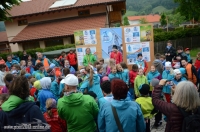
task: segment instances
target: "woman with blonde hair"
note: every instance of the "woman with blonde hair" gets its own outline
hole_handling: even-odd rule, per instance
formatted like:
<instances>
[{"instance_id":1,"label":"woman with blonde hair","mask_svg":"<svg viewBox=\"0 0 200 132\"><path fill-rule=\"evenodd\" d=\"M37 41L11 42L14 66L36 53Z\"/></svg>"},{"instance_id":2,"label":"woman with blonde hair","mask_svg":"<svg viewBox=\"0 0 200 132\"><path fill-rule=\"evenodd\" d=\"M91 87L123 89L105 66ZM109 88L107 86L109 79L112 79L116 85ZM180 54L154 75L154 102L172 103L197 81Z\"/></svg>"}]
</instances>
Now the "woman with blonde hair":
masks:
<instances>
[{"instance_id":1,"label":"woman with blonde hair","mask_svg":"<svg viewBox=\"0 0 200 132\"><path fill-rule=\"evenodd\" d=\"M173 97L172 98L172 102L174 103L168 103L160 99L160 96L162 92L163 86L165 86L165 85L167 81L166 79L162 79L159 84L160 85L156 86L152 95L152 101L155 108L160 111L165 115L167 116L167 122L165 130L165 132L180 132L182 128L182 125L184 117L179 109L181 109L188 113L192 114L193 113L200 113L200 101L197 89L195 85L192 82L188 81L183 81L179 83L178 84L175 88Z\"/></svg>"},{"instance_id":2,"label":"woman with blonde hair","mask_svg":"<svg viewBox=\"0 0 200 132\"><path fill-rule=\"evenodd\" d=\"M56 106L56 100L52 98L50 98L46 100L46 106L47 112L46 112L43 114L45 119L50 126L51 124L51 132L66 132L67 128L66 129L66 124L65 120L63 120L59 117L58 112Z\"/></svg>"},{"instance_id":3,"label":"woman with blonde hair","mask_svg":"<svg viewBox=\"0 0 200 132\"><path fill-rule=\"evenodd\" d=\"M117 66L116 65L116 63L114 59L110 59L109 62L109 66L108 64L106 75L109 75L111 72L111 67Z\"/></svg>"},{"instance_id":4,"label":"woman with blonde hair","mask_svg":"<svg viewBox=\"0 0 200 132\"><path fill-rule=\"evenodd\" d=\"M98 99L102 98L103 96L103 95L100 85L100 76L99 78L98 74L95 74L92 66L87 66L86 68L85 66L85 71L87 75L87 79L83 82L80 88L80 91L84 92L82 93L87 93L88 91L92 91L96 94Z\"/></svg>"}]
</instances>

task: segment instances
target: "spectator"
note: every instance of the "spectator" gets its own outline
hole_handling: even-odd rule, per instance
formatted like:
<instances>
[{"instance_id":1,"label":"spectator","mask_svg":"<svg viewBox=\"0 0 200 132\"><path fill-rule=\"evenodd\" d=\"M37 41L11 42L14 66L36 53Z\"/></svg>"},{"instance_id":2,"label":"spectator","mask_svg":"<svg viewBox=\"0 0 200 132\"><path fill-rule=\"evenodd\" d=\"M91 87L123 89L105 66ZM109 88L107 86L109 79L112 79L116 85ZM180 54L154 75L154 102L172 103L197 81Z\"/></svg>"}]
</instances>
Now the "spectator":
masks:
<instances>
[{"instance_id":1,"label":"spectator","mask_svg":"<svg viewBox=\"0 0 200 132\"><path fill-rule=\"evenodd\" d=\"M117 64L116 66L117 70L117 74L118 74L120 79L124 81L128 86L129 84L129 73L127 72L127 68L125 72L124 70L121 65L122 64Z\"/></svg>"},{"instance_id":2,"label":"spectator","mask_svg":"<svg viewBox=\"0 0 200 132\"><path fill-rule=\"evenodd\" d=\"M44 65L40 62L38 63L37 63L35 67L37 69L34 73L33 71L33 76L38 80L42 79L43 77L47 76L47 74L44 68Z\"/></svg>"},{"instance_id":3,"label":"spectator","mask_svg":"<svg viewBox=\"0 0 200 132\"><path fill-rule=\"evenodd\" d=\"M109 75L111 72L111 67L115 67L116 65L116 63L114 59L110 59L109 62L109 66L108 64L106 75Z\"/></svg>"},{"instance_id":4,"label":"spectator","mask_svg":"<svg viewBox=\"0 0 200 132\"><path fill-rule=\"evenodd\" d=\"M135 78L134 85L134 89L136 97L136 98L141 96L139 92L139 87L144 84L148 84L148 80L147 80L146 76L144 76L143 68L142 70L140 67L137 77Z\"/></svg>"},{"instance_id":5,"label":"spectator","mask_svg":"<svg viewBox=\"0 0 200 132\"><path fill-rule=\"evenodd\" d=\"M144 120L141 110L139 106L136 102L132 101L127 101L126 99L128 91L128 88L126 84L122 80L116 79L111 82L111 90L113 94L114 98L112 102L109 102L103 105L100 110L98 117L98 122L99 132L115 132L119 131L119 127L116 122L117 122L117 117L119 118L120 126L122 127L122 131L127 132L131 130L131 131L138 132L143 132L145 131L145 127ZM116 111L116 115L115 113L114 111Z\"/></svg>"},{"instance_id":6,"label":"spectator","mask_svg":"<svg viewBox=\"0 0 200 132\"><path fill-rule=\"evenodd\" d=\"M21 60L25 60L23 61L27 62L28 58L27 52L25 51L23 51L23 55L21 59Z\"/></svg>"},{"instance_id":7,"label":"spectator","mask_svg":"<svg viewBox=\"0 0 200 132\"><path fill-rule=\"evenodd\" d=\"M5 86L3 88L2 93L9 93L9 87L14 79L14 75L12 74L8 74L10 73L6 74L5 79L4 77Z\"/></svg>"},{"instance_id":8,"label":"spectator","mask_svg":"<svg viewBox=\"0 0 200 132\"><path fill-rule=\"evenodd\" d=\"M66 52L64 51L62 51L61 54L62 55L58 58L61 66L64 67L64 61L66 58Z\"/></svg>"},{"instance_id":9,"label":"spectator","mask_svg":"<svg viewBox=\"0 0 200 132\"><path fill-rule=\"evenodd\" d=\"M49 68L51 63L50 60L45 57L44 57L42 53L38 52L37 55L38 59L36 61L36 66L37 64L37 63L41 62L44 66L44 67L46 70L46 72Z\"/></svg>"},{"instance_id":10,"label":"spectator","mask_svg":"<svg viewBox=\"0 0 200 132\"><path fill-rule=\"evenodd\" d=\"M55 99L55 97L51 91L50 92L51 82L51 78L49 77L45 77L40 80L40 84L42 88L43 89L39 91L38 96L38 100L40 103L40 109L42 112L42 113L46 112L46 110L45 103L48 98L52 98Z\"/></svg>"},{"instance_id":11,"label":"spectator","mask_svg":"<svg viewBox=\"0 0 200 132\"><path fill-rule=\"evenodd\" d=\"M188 80L186 78L182 76L181 71L179 69L175 69L174 72L174 79L173 77L172 81L175 86L179 83L183 81L184 81Z\"/></svg>"},{"instance_id":12,"label":"spectator","mask_svg":"<svg viewBox=\"0 0 200 132\"><path fill-rule=\"evenodd\" d=\"M30 81L31 84L30 93L31 96L34 97L34 98L36 102L36 97L35 99L34 95L37 90L38 89L34 87L34 84L37 80L35 78L31 78Z\"/></svg>"},{"instance_id":13,"label":"spectator","mask_svg":"<svg viewBox=\"0 0 200 132\"><path fill-rule=\"evenodd\" d=\"M146 132L150 132L150 119L156 114L156 110L155 112L154 107L152 103L152 99L149 95L150 86L148 84L144 84L140 87L139 91L141 95L141 97L137 98L136 101L140 106L143 114L144 119L146 123Z\"/></svg>"},{"instance_id":14,"label":"spectator","mask_svg":"<svg viewBox=\"0 0 200 132\"><path fill-rule=\"evenodd\" d=\"M108 76L110 81L113 81L111 80L118 78L116 79L120 79L118 74L117 73L117 68L118 67L114 66L110 68L111 70L111 72Z\"/></svg>"},{"instance_id":15,"label":"spectator","mask_svg":"<svg viewBox=\"0 0 200 132\"><path fill-rule=\"evenodd\" d=\"M34 70L34 68L32 62L33 61L27 61L27 65L26 70L27 73L33 74Z\"/></svg>"},{"instance_id":16,"label":"spectator","mask_svg":"<svg viewBox=\"0 0 200 132\"><path fill-rule=\"evenodd\" d=\"M107 80L107 81L102 82L101 87L104 97L99 99L99 108L101 108L105 103L110 102L113 100L113 96L111 92L111 82Z\"/></svg>"},{"instance_id":17,"label":"spectator","mask_svg":"<svg viewBox=\"0 0 200 132\"><path fill-rule=\"evenodd\" d=\"M145 74L148 68L148 65L146 61L142 59L144 58L143 57L141 53L140 52L137 56L138 58L136 62L134 63L138 65L138 68L142 68L144 73Z\"/></svg>"},{"instance_id":18,"label":"spectator","mask_svg":"<svg viewBox=\"0 0 200 132\"><path fill-rule=\"evenodd\" d=\"M51 126L51 132L66 132L67 128L66 127L66 122L63 120L58 116L58 112L56 106L56 100L52 98L49 98L48 100L47 98L46 105L47 112L46 112L43 114L45 119L50 126Z\"/></svg>"},{"instance_id":19,"label":"spectator","mask_svg":"<svg viewBox=\"0 0 200 132\"><path fill-rule=\"evenodd\" d=\"M32 66L35 66L35 61L34 57L33 59L31 55L27 55L28 57L27 62L30 61L32 62Z\"/></svg>"},{"instance_id":20,"label":"spectator","mask_svg":"<svg viewBox=\"0 0 200 132\"><path fill-rule=\"evenodd\" d=\"M160 55L160 60L163 65L164 67L165 65L166 59L165 55Z\"/></svg>"},{"instance_id":21,"label":"spectator","mask_svg":"<svg viewBox=\"0 0 200 132\"><path fill-rule=\"evenodd\" d=\"M180 54L176 55L173 61L172 66L174 69L178 69L183 66L181 64L181 59L182 59Z\"/></svg>"},{"instance_id":22,"label":"spectator","mask_svg":"<svg viewBox=\"0 0 200 132\"><path fill-rule=\"evenodd\" d=\"M129 70L127 64L123 62L120 63L120 64L122 68L124 73L123 73L126 77L128 82L126 82L128 86L129 84ZM125 82L125 79L124 80Z\"/></svg>"},{"instance_id":23,"label":"spectator","mask_svg":"<svg viewBox=\"0 0 200 132\"><path fill-rule=\"evenodd\" d=\"M103 69L102 65L98 65L97 68L97 73L100 78L100 82L102 82L102 79L104 75L103 74Z\"/></svg>"},{"instance_id":24,"label":"spectator","mask_svg":"<svg viewBox=\"0 0 200 132\"><path fill-rule=\"evenodd\" d=\"M196 85L198 81L198 78L196 69L192 64L188 63L187 59L185 56L181 61L181 62L183 66L186 70L187 75L188 79L188 80L192 82Z\"/></svg>"},{"instance_id":25,"label":"spectator","mask_svg":"<svg viewBox=\"0 0 200 132\"><path fill-rule=\"evenodd\" d=\"M153 64L158 72L162 75L163 69L164 71L163 65L160 59L160 55L161 56L158 52L155 56L155 60L154 60Z\"/></svg>"},{"instance_id":26,"label":"spectator","mask_svg":"<svg viewBox=\"0 0 200 132\"><path fill-rule=\"evenodd\" d=\"M21 70L25 70L26 68L26 61L25 60L21 60L20 64Z\"/></svg>"},{"instance_id":27,"label":"spectator","mask_svg":"<svg viewBox=\"0 0 200 132\"><path fill-rule=\"evenodd\" d=\"M6 69L6 65L4 64L0 64L0 95L2 93L3 89L3 88L5 85L4 79L6 72L5 73Z\"/></svg>"},{"instance_id":28,"label":"spectator","mask_svg":"<svg viewBox=\"0 0 200 132\"><path fill-rule=\"evenodd\" d=\"M11 55L9 55L7 56L7 60L6 64L9 69L11 69L12 65L15 64L19 65L19 63L15 60L13 60Z\"/></svg>"},{"instance_id":29,"label":"spectator","mask_svg":"<svg viewBox=\"0 0 200 132\"><path fill-rule=\"evenodd\" d=\"M166 47L164 52L166 57L166 61L172 62L172 60L176 54L176 51L174 47L172 47L172 43L171 40L168 40L167 45L167 47Z\"/></svg>"},{"instance_id":30,"label":"spectator","mask_svg":"<svg viewBox=\"0 0 200 132\"><path fill-rule=\"evenodd\" d=\"M83 65L86 66L90 65L89 64L93 65L96 60L96 58L91 52L90 48L86 48L85 53L86 51L86 55L84 55L83 61Z\"/></svg>"},{"instance_id":31,"label":"spectator","mask_svg":"<svg viewBox=\"0 0 200 132\"><path fill-rule=\"evenodd\" d=\"M68 60L63 61L66 62L64 64L64 68L69 68L70 70L70 74L75 74L76 71L75 71L74 67L73 67L70 65Z\"/></svg>"},{"instance_id":32,"label":"spectator","mask_svg":"<svg viewBox=\"0 0 200 132\"><path fill-rule=\"evenodd\" d=\"M165 70L164 70L162 75L162 79L170 80L171 81L174 77L174 73L172 67L171 62L166 62L165 65ZM168 85L163 86L163 92L166 100L169 104L171 101L171 86L167 84Z\"/></svg>"},{"instance_id":33,"label":"spectator","mask_svg":"<svg viewBox=\"0 0 200 132\"><path fill-rule=\"evenodd\" d=\"M77 70L77 57L75 53L74 53L72 49L71 49L67 56L67 60L68 60L70 65L75 69L76 72Z\"/></svg>"},{"instance_id":34,"label":"spectator","mask_svg":"<svg viewBox=\"0 0 200 132\"><path fill-rule=\"evenodd\" d=\"M59 89L60 83L61 79L62 81L60 70L59 73L56 74L55 80L53 80L53 82L51 84L51 88L50 89L51 91L54 95L57 101L60 97Z\"/></svg>"},{"instance_id":35,"label":"spectator","mask_svg":"<svg viewBox=\"0 0 200 132\"><path fill-rule=\"evenodd\" d=\"M104 59L102 57L99 61L100 64L103 68L103 75L106 75L108 66L105 62L104 64Z\"/></svg>"},{"instance_id":36,"label":"spectator","mask_svg":"<svg viewBox=\"0 0 200 132\"><path fill-rule=\"evenodd\" d=\"M183 47L182 46L178 46L177 49L177 56L178 54L181 58L186 57L186 55L183 51Z\"/></svg>"},{"instance_id":37,"label":"spectator","mask_svg":"<svg viewBox=\"0 0 200 132\"><path fill-rule=\"evenodd\" d=\"M97 104L93 98L89 95L84 95L81 93L77 91L78 82L78 78L75 76L71 74L70 74L68 75L67 75L64 82L65 84L65 90L67 91L63 97L58 100L58 106L57 104L58 112L59 116L64 120L67 122L67 128L69 132L94 132L97 130L95 122L95 120L97 117L98 112L98 108Z\"/></svg>"},{"instance_id":38,"label":"spectator","mask_svg":"<svg viewBox=\"0 0 200 132\"><path fill-rule=\"evenodd\" d=\"M165 128L165 132L180 132L182 129L183 118L184 118L179 109L180 108L184 109L188 112L196 111L196 109L200 106L200 102L199 95L196 88L194 84L188 81L184 81L180 83L175 87L175 91L173 96L172 98L172 102L174 103L167 103L160 99L160 94L161 96L163 86L166 85L166 80L164 79L162 79L159 84L159 85L156 86L152 95L152 100L154 107L160 111L165 115L167 116L167 123Z\"/></svg>"},{"instance_id":39,"label":"spectator","mask_svg":"<svg viewBox=\"0 0 200 132\"><path fill-rule=\"evenodd\" d=\"M9 92L10 96L7 101L4 102L1 107L3 111L0 112L0 127L1 131L7 131L4 126L10 125L11 126L16 126L17 123L21 124L21 123L39 122L37 121L41 122L40 126L41 125L45 127L45 128L48 127L47 131L51 131L50 130L50 126L45 125L46 122L40 110L36 104L35 102L26 101L29 96L30 91L29 90L29 85L27 80L24 76L20 76L16 78L15 78L9 88ZM32 123L32 128L36 127L39 124L35 123L35 124ZM21 131L27 132L30 130L26 129L28 130L22 129L24 130L18 130ZM31 130L35 131L34 129Z\"/></svg>"},{"instance_id":40,"label":"spectator","mask_svg":"<svg viewBox=\"0 0 200 132\"><path fill-rule=\"evenodd\" d=\"M89 66L88 65L85 69L86 73L87 73L88 77L82 84L80 88L80 91L84 92L82 93L87 93L88 91L92 91L96 94L98 99L102 98L103 96L102 89L101 91L100 84L100 79L98 75L94 73L93 69Z\"/></svg>"},{"instance_id":41,"label":"spectator","mask_svg":"<svg viewBox=\"0 0 200 132\"><path fill-rule=\"evenodd\" d=\"M18 61L16 62L20 63L20 60L18 56L13 54L11 54L12 59Z\"/></svg>"},{"instance_id":42,"label":"spectator","mask_svg":"<svg viewBox=\"0 0 200 132\"><path fill-rule=\"evenodd\" d=\"M60 65L59 60L57 54L56 56L55 54L54 59L52 59L52 63L55 64L55 67L60 67Z\"/></svg>"},{"instance_id":43,"label":"spectator","mask_svg":"<svg viewBox=\"0 0 200 132\"><path fill-rule=\"evenodd\" d=\"M132 69L129 73L129 91L131 94L133 99L135 99L134 85L134 83L135 79L138 74L138 67L135 63L133 66L132 64Z\"/></svg>"},{"instance_id":44,"label":"spectator","mask_svg":"<svg viewBox=\"0 0 200 132\"><path fill-rule=\"evenodd\" d=\"M196 70L199 70L200 68L200 52L198 52L194 66L195 66Z\"/></svg>"},{"instance_id":45,"label":"spectator","mask_svg":"<svg viewBox=\"0 0 200 132\"><path fill-rule=\"evenodd\" d=\"M186 56L188 61L188 63L193 64L193 62L190 55L190 48L186 48L185 51Z\"/></svg>"},{"instance_id":46,"label":"spectator","mask_svg":"<svg viewBox=\"0 0 200 132\"><path fill-rule=\"evenodd\" d=\"M65 79L62 79L59 85L59 94L60 96L65 86L64 81ZM70 72L69 68L64 68L63 70L64 78L69 74L70 74Z\"/></svg>"},{"instance_id":47,"label":"spectator","mask_svg":"<svg viewBox=\"0 0 200 132\"><path fill-rule=\"evenodd\" d=\"M116 45L113 45L112 51L113 50L110 54L110 59L114 59L116 63L117 64L121 63L123 61L122 54L123 53L119 52Z\"/></svg>"}]
</instances>

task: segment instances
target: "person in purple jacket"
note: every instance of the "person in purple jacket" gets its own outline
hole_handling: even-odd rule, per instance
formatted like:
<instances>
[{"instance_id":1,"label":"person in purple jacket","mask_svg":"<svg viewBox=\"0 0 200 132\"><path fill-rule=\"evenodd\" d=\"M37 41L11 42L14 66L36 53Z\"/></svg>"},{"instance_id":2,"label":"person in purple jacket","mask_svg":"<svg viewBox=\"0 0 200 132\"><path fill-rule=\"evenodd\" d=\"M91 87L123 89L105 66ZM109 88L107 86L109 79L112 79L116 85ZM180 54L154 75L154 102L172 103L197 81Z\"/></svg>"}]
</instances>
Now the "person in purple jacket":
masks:
<instances>
[{"instance_id":1,"label":"person in purple jacket","mask_svg":"<svg viewBox=\"0 0 200 132\"><path fill-rule=\"evenodd\" d=\"M14 78L14 75L12 74L7 74L4 79L5 85L3 88L2 93L9 93L8 85L9 86L10 85Z\"/></svg>"}]
</instances>

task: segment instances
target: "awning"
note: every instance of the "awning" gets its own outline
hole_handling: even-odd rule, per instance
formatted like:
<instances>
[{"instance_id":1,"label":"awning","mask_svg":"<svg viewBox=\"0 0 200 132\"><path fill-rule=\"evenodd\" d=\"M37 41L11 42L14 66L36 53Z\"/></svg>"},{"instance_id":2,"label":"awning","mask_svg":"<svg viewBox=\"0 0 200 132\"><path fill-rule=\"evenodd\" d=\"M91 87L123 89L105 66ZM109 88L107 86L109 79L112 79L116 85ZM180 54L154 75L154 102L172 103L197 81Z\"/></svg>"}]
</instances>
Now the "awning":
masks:
<instances>
[{"instance_id":1,"label":"awning","mask_svg":"<svg viewBox=\"0 0 200 132\"><path fill-rule=\"evenodd\" d=\"M86 17L81 17L71 18L59 20L50 21L41 23L33 24L31 24L26 27L11 40L12 43L19 42L28 41L45 39L52 38L69 36L73 35L75 30L89 29L94 28L101 28L105 27L106 21L106 14L104 13L102 14L97 14Z\"/></svg>"}]
</instances>

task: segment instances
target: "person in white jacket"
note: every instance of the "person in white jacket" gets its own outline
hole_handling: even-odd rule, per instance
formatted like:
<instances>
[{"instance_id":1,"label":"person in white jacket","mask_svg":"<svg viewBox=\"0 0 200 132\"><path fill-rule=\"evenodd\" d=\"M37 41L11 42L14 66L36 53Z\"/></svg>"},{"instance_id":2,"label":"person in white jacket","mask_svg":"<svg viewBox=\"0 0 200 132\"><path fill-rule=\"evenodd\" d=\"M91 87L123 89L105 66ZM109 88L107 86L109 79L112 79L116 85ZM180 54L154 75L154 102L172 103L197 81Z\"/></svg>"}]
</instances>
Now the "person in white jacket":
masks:
<instances>
[{"instance_id":1,"label":"person in white jacket","mask_svg":"<svg viewBox=\"0 0 200 132\"><path fill-rule=\"evenodd\" d=\"M5 85L4 79L6 72L6 65L2 64L0 64L0 93L1 93L3 88Z\"/></svg>"}]
</instances>

